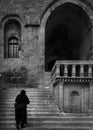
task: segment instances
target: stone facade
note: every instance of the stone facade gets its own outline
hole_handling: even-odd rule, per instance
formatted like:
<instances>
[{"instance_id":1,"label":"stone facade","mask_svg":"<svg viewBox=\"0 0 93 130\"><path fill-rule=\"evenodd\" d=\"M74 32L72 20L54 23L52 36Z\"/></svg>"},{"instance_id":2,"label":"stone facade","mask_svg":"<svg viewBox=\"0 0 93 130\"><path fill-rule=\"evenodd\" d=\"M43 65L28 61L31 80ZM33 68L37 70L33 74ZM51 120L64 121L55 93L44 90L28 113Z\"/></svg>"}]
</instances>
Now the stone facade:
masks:
<instances>
[{"instance_id":1,"label":"stone facade","mask_svg":"<svg viewBox=\"0 0 93 130\"><path fill-rule=\"evenodd\" d=\"M93 96L93 82L92 84L88 82L84 83L85 82L62 82L58 81L60 82L55 86L54 87L54 92L56 104L61 112L68 113L89 113L93 112L93 104L92 106L93 102L92 104L93 97L92 94Z\"/></svg>"},{"instance_id":2,"label":"stone facade","mask_svg":"<svg viewBox=\"0 0 93 130\"><path fill-rule=\"evenodd\" d=\"M61 5L65 4L66 3L72 3L76 5L81 7L88 15L92 23L93 15L92 8L93 4L92 0L81 1L81 0L32 0L1 0L0 3L0 71L2 79L1 78L2 82L8 83L5 80L9 78L11 81L9 82L22 83L24 82L25 84L37 87L38 86L44 87L45 86L50 86L51 84L50 76L50 72L46 72L45 69L45 33L46 23L49 17L54 10ZM6 30L5 25L9 26L10 25L6 23L11 21L12 20L16 21L19 23L20 27L20 36L18 37L20 40L20 44L18 52L19 58L4 58L5 52L5 43L7 40L5 41L5 36ZM9 27L8 29L8 33L6 37L7 37L8 40L8 34L11 33L11 29ZM87 53L88 53L90 45L87 50L87 45L86 48ZM11 35L15 35L16 31L13 32ZM92 39L90 41L88 37L89 45ZM83 55L86 55L85 51ZM80 54L83 51L81 50Z\"/></svg>"}]
</instances>

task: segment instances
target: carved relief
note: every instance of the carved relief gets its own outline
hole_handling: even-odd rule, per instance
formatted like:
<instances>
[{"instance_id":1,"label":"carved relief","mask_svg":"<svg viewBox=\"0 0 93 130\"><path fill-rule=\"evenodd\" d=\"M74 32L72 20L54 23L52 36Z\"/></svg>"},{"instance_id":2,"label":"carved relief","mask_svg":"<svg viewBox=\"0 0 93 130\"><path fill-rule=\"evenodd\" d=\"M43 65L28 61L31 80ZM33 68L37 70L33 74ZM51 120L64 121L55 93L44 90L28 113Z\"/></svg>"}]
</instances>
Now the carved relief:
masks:
<instances>
[{"instance_id":1,"label":"carved relief","mask_svg":"<svg viewBox=\"0 0 93 130\"><path fill-rule=\"evenodd\" d=\"M26 24L30 24L31 23L31 19L29 15L25 15L25 18Z\"/></svg>"}]
</instances>

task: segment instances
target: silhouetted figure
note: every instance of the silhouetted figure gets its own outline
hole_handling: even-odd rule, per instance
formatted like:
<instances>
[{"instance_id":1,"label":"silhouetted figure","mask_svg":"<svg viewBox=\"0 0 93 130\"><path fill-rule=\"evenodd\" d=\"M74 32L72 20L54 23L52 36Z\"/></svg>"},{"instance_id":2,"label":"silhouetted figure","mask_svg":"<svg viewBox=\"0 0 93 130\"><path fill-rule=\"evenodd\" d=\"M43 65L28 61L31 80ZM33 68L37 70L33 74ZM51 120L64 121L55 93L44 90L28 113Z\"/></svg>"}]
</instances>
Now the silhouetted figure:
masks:
<instances>
[{"instance_id":1,"label":"silhouetted figure","mask_svg":"<svg viewBox=\"0 0 93 130\"><path fill-rule=\"evenodd\" d=\"M20 94L18 95L17 96L15 100L15 115L16 125L17 129L21 128L18 126L20 125L22 129L23 128L25 127L25 124L27 124L27 104L31 103L30 102L26 94L26 91L25 90L21 90Z\"/></svg>"}]
</instances>

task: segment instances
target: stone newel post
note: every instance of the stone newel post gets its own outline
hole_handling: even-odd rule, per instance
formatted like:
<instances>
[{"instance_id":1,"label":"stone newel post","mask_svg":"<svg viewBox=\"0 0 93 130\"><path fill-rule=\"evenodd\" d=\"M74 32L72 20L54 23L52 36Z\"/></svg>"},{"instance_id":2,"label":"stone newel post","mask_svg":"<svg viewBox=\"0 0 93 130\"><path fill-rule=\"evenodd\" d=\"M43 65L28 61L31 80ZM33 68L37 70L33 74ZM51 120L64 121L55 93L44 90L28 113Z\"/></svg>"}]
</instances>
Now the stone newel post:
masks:
<instances>
[{"instance_id":1,"label":"stone newel post","mask_svg":"<svg viewBox=\"0 0 93 130\"><path fill-rule=\"evenodd\" d=\"M60 64L57 64L56 67L56 76L59 77L60 75Z\"/></svg>"}]
</instances>

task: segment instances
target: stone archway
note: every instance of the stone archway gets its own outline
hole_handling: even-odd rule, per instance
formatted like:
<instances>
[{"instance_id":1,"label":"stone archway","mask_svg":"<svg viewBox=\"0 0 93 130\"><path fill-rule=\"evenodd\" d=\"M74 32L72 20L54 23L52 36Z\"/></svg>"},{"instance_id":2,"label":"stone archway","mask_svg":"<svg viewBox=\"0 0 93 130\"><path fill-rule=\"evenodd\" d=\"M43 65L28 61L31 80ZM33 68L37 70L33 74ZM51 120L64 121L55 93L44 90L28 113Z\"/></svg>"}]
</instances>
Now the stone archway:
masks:
<instances>
[{"instance_id":1,"label":"stone archway","mask_svg":"<svg viewBox=\"0 0 93 130\"><path fill-rule=\"evenodd\" d=\"M43 62L42 62L44 66L45 66L47 62L46 63L47 55L45 59L45 57L46 49L45 51L46 47L45 45L46 41L46 30L47 25L50 25L48 24L47 24L49 19L56 10L62 6L69 4L72 4L80 9L85 13L88 18L90 25L89 23L89 28L85 29L87 30L87 31L91 30L91 22L90 18L91 19L92 10L90 6L87 4L80 1L74 0L64 0L56 2L52 5L52 6L48 8L48 9L44 15L42 19L40 28L39 33L39 41L40 49L39 47L40 51L40 53L39 57L40 55L40 60L42 59ZM90 36L89 40L90 38L90 42L89 44L93 43L91 41L91 31L90 31L89 38ZM50 62L48 65L48 67L50 63L50 66L52 66L51 63L55 62L54 61L52 62L50 59L49 57L49 62ZM55 50L58 52L58 49L56 49L52 51L54 52L53 53L55 52ZM84 57L80 59L84 59L85 59L86 55L85 57L83 56L81 57ZM72 57L72 53L70 53L70 58L71 57ZM62 59L58 56L55 56L59 58L57 59ZM47 69L44 71L48 71L49 70ZM69 49L69 53L70 51L69 47L67 50ZM87 50L87 54L88 52L90 50ZM52 69L50 68L49 68L50 71ZM74 58L73 56L73 60L74 59L77 57ZM47 32L50 33L48 30ZM75 26L77 26L76 23ZM75 27L74 29L76 30ZM65 50L64 53L65 55ZM67 57L66 60L68 59ZM79 59L81 58L77 58L78 59ZM90 29L88 30L86 29ZM84 47L80 47L82 48ZM82 53L82 49L81 50ZM45 60L45 64L44 62ZM46 66L45 68L47 68ZM68 20L69 22L69 19ZM63 23L62 24L63 26ZM83 38L83 35L82 36ZM54 57L53 58L54 60Z\"/></svg>"},{"instance_id":2,"label":"stone archway","mask_svg":"<svg viewBox=\"0 0 93 130\"><path fill-rule=\"evenodd\" d=\"M70 98L70 112L73 113L80 113L81 111L81 99L79 93L77 91L73 91L72 93L71 91Z\"/></svg>"}]
</instances>

